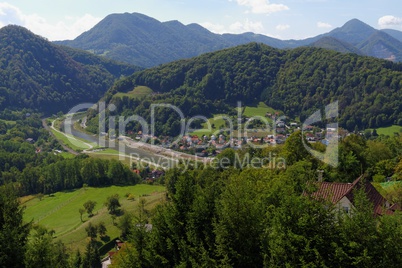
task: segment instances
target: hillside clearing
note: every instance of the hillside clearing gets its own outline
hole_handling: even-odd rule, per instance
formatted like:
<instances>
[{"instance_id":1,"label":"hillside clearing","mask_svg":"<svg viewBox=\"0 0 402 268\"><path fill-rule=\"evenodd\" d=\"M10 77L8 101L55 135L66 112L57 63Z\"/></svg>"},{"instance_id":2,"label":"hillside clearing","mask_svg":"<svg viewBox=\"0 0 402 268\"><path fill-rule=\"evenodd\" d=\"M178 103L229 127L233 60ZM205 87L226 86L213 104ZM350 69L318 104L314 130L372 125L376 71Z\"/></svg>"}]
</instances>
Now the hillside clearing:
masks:
<instances>
[{"instance_id":1,"label":"hillside clearing","mask_svg":"<svg viewBox=\"0 0 402 268\"><path fill-rule=\"evenodd\" d=\"M113 96L118 97L123 97L125 96L130 98L141 99L153 93L153 91L151 88L144 86L138 86L133 89L133 90L126 93L120 92L117 93Z\"/></svg>"},{"instance_id":2,"label":"hillside clearing","mask_svg":"<svg viewBox=\"0 0 402 268\"><path fill-rule=\"evenodd\" d=\"M107 236L113 238L120 235L120 231L112 222L111 216L104 205L107 197L115 194L119 194L122 207L126 212L134 212L137 207L138 201L141 196L146 199L148 208L151 208L163 199L165 188L162 186L156 186L141 184L133 186L113 186L101 188L95 188L89 187L71 191L59 192L49 196L45 195L41 201L37 198L26 198L24 218L27 222L31 221L35 224L39 224L47 228L55 231L55 237L65 243L68 248L75 249L84 249L86 244L86 233L85 228L90 221L93 224L97 224L102 221L105 223L107 230ZM87 213L84 213L82 223L78 211L88 199L97 202L95 208L93 217L88 217ZM129 194L135 197L134 201L128 200L125 196ZM119 221L118 217L115 222Z\"/></svg>"}]
</instances>

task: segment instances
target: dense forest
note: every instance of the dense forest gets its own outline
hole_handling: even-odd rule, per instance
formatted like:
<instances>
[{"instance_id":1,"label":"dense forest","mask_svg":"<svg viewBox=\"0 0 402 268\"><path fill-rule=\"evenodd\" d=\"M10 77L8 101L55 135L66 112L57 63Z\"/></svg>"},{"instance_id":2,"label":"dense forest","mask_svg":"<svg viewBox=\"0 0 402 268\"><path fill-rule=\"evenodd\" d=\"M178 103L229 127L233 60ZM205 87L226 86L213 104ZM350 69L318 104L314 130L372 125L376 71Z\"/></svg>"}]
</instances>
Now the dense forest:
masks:
<instances>
[{"instance_id":1,"label":"dense forest","mask_svg":"<svg viewBox=\"0 0 402 268\"><path fill-rule=\"evenodd\" d=\"M0 121L0 185L9 184L13 184L16 190L18 195L41 194L49 194L59 191L80 188L84 185L93 186L124 185L130 185L138 183L140 179L138 175L134 173L126 166L119 161L115 160L106 160L90 158L86 155L79 155L71 159L67 159L55 153L56 150L61 148L58 142L48 134L47 130L42 128L42 123L37 114L33 114L28 117L22 112L13 112L12 114L16 120L12 124L5 121Z\"/></svg>"},{"instance_id":2,"label":"dense forest","mask_svg":"<svg viewBox=\"0 0 402 268\"><path fill-rule=\"evenodd\" d=\"M114 258L112 267L398 267L401 262L402 222L401 214L374 218L371 205L363 191L355 191L355 206L350 217L338 211L330 204L302 194L304 182L312 177L306 170L307 163L299 162L280 174L274 171L261 169L229 170L218 172L212 169L194 170L183 174L178 170L169 171L167 179L169 201L157 207L151 220L144 217L137 217L128 236L129 245ZM148 221L152 222L154 228L148 233L143 226Z\"/></svg>"},{"instance_id":3,"label":"dense forest","mask_svg":"<svg viewBox=\"0 0 402 268\"><path fill-rule=\"evenodd\" d=\"M101 187L112 185L133 185L140 182L140 177L128 167L119 161L90 158L86 155L80 155L66 158L58 153L62 149L60 145L42 126L42 121L37 113L27 113L27 110L13 111L7 109L1 113L1 118L6 117L10 120L0 120L0 267L92 267L93 263L100 264L99 252L92 248L86 255L79 252L75 254L69 250L62 242L54 237L54 232L32 222L25 222L23 218L24 208L20 203L19 197L29 195L37 196L39 198L45 194L50 196L57 191L66 191L88 186ZM94 250L98 255L93 259Z\"/></svg>"},{"instance_id":4,"label":"dense forest","mask_svg":"<svg viewBox=\"0 0 402 268\"><path fill-rule=\"evenodd\" d=\"M308 193L316 191L314 183L317 179L317 169L325 168L324 179L351 182L363 172L368 176L380 170L386 160L393 163L388 175L393 174L395 179L402 179L401 167L402 140L400 136L388 137L372 137L368 140L358 135L352 135L341 141L340 154L340 168L332 169L312 159L302 145L300 133L295 132L286 142L284 146L259 150L247 150L254 157L266 157L273 151L277 157L286 157L288 166L284 169L253 168L250 162L242 166L236 165L233 149L228 149L219 156L233 159L229 166L218 169L207 167L195 168L183 173L180 167L169 171L166 175L165 181L168 191L168 200L153 211L152 217L140 209L133 221L130 231L127 236L129 243L113 260L113 267L144 267L328 267L398 267L402 260L402 251L398 244L402 242L402 214L386 215L379 217L373 217L373 208L362 188L354 192L354 208L349 216L338 210L330 203L310 197ZM402 202L402 186L386 198L393 202ZM153 227L151 232L146 232L145 223L152 223ZM359 164L363 162L363 171L359 170Z\"/></svg>"},{"instance_id":5,"label":"dense forest","mask_svg":"<svg viewBox=\"0 0 402 268\"><path fill-rule=\"evenodd\" d=\"M48 114L65 111L82 102L97 101L114 82L116 78L131 74L140 68L100 58L89 53L62 47L53 44L41 37L35 35L23 27L15 26L5 26L0 31L0 111L6 108L15 109L27 108Z\"/></svg>"},{"instance_id":6,"label":"dense forest","mask_svg":"<svg viewBox=\"0 0 402 268\"><path fill-rule=\"evenodd\" d=\"M373 207L362 187L354 192L354 208L349 216L324 200L314 198L308 194L315 191L314 183L317 179L317 169L324 169L324 180L351 182L363 173L367 179L380 174L385 174L380 181L384 181L386 175L396 180L402 180L402 140L401 136L387 137L383 136L367 138L353 134L341 141L340 154L341 165L337 168L332 168L312 158L303 146L300 132L295 132L284 145L262 149L225 150L218 158L228 158L227 166L213 167L195 166L183 172L184 166L179 166L168 171L161 181L167 188L166 199L151 210L145 209L144 203L140 201L135 214L125 214L118 223L121 229L121 237L127 244L113 258L112 267L317 267L397 267L401 263L402 215L399 211L392 215L373 217ZM39 226L33 226L22 221L23 208L19 207L15 194L19 183L0 186L0 211L0 223L3 227L0 231L1 238L20 237L11 248L9 243L2 243L0 258L3 264L17 263L13 258L17 253L19 266L36 267L28 264L41 262L42 267L100 267L100 255L93 239L89 240L85 253L71 252L47 230ZM286 161L286 168L267 168L254 166L251 161L236 162L236 152L242 160L245 154L270 161L269 156L284 157ZM399 185L393 192L388 191L389 202L402 204L402 189ZM74 178L74 172L66 172L66 178ZM320 149L321 144L314 144L315 149ZM41 258L34 257L40 251ZM20 176L29 176L26 171ZM91 174L82 175L90 179ZM148 226L152 223L152 231Z\"/></svg>"},{"instance_id":7,"label":"dense forest","mask_svg":"<svg viewBox=\"0 0 402 268\"><path fill-rule=\"evenodd\" d=\"M123 115L137 114L149 119L149 108L151 103L170 103L180 108L185 116L203 115L209 117L213 114L223 113L234 114L237 101L241 101L245 105L252 105L262 101L275 109L283 111L286 116L293 118L300 116L301 122L318 109L321 109L332 102L339 101L339 124L349 130L381 127L393 124L402 125L402 93L402 64L351 54L344 54L322 49L304 47L291 50L279 50L260 44L252 43L207 54L192 59L178 61L136 73L131 76L119 81L106 93L104 100L117 106L116 113ZM159 112L158 117L160 123L157 129L162 129L161 134L172 134L177 127L177 123L172 127L178 116L175 112ZM147 86L155 93L142 100L116 95L117 92L127 92L140 85ZM93 111L89 111L90 119L97 115Z\"/></svg>"}]
</instances>

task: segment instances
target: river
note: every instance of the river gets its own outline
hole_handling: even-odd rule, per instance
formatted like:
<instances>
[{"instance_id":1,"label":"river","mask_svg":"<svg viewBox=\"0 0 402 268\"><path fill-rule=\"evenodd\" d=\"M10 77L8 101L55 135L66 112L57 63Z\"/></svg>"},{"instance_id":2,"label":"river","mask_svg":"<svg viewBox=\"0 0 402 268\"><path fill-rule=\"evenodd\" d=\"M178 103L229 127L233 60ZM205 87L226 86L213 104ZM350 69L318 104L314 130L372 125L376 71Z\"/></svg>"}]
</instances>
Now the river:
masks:
<instances>
[{"instance_id":1,"label":"river","mask_svg":"<svg viewBox=\"0 0 402 268\"><path fill-rule=\"evenodd\" d=\"M127 145L117 141L110 141L104 138L97 135L90 135L86 133L80 131L74 128L74 123L79 119L75 117L71 124L71 134L76 137L89 141L89 142L98 144L99 146L113 149L119 151L121 157L128 157L134 160L142 167L148 164L152 164L158 167L169 168L174 166L178 162L177 158L177 154L172 152L171 156L160 155L156 152L147 149L137 148L135 147L136 143L133 142L134 147L127 146ZM65 129L68 129L68 125L65 125ZM159 151L163 149L159 147L154 148L160 148ZM126 140L125 142L130 142Z\"/></svg>"}]
</instances>

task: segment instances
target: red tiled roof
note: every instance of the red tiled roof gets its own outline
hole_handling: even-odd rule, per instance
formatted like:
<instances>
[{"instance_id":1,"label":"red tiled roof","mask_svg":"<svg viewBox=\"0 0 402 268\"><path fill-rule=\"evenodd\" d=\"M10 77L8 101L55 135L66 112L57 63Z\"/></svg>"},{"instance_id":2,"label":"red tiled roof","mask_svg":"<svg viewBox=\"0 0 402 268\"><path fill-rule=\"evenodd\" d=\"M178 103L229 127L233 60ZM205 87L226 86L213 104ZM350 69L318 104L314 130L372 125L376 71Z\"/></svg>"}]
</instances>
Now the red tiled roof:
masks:
<instances>
[{"instance_id":1,"label":"red tiled roof","mask_svg":"<svg viewBox=\"0 0 402 268\"><path fill-rule=\"evenodd\" d=\"M375 188L371 183L367 182L364 183L365 191L365 192L369 200L373 205L374 213L377 215L383 215L384 213L388 214L392 214L392 212L392 211L385 211L385 207L384 207L386 200ZM348 197L353 203L353 197L351 192ZM356 187L359 188L359 187L360 186ZM391 212L391 213L387 213L390 212Z\"/></svg>"},{"instance_id":2,"label":"red tiled roof","mask_svg":"<svg viewBox=\"0 0 402 268\"><path fill-rule=\"evenodd\" d=\"M323 183L319 183L319 187L317 191L312 194L312 196L330 201L334 204L335 204L343 198L348 192L352 187L352 183L341 183L321 182Z\"/></svg>"},{"instance_id":3,"label":"red tiled roof","mask_svg":"<svg viewBox=\"0 0 402 268\"><path fill-rule=\"evenodd\" d=\"M327 200L334 204L338 203L343 197L347 197L353 204L354 196L353 190L363 187L369 201L373 204L374 214L377 215L388 214L392 214L394 210L384 210L384 205L386 200L375 188L371 183L367 182L361 182L363 176L361 176L352 183L339 183L321 182L317 184L318 190L311 194L313 197L320 198Z\"/></svg>"}]
</instances>

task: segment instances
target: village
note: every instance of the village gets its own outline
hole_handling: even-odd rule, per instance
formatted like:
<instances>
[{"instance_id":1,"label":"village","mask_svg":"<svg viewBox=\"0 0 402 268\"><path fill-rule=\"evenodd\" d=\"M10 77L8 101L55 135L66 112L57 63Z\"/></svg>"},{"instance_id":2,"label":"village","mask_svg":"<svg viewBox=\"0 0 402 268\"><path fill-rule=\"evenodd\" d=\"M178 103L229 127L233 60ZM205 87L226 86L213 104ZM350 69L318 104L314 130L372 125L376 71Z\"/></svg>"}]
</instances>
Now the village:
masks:
<instances>
[{"instance_id":1,"label":"village","mask_svg":"<svg viewBox=\"0 0 402 268\"><path fill-rule=\"evenodd\" d=\"M280 120L275 120L275 115L266 113L266 117L269 117L272 122L272 126L258 122L255 124L253 129L243 129L243 133L237 129L234 131L230 131L222 127L215 131L208 134L198 135L197 132L193 133L186 133L180 137L156 136L145 134L140 131L136 133L129 131L127 135L131 142L137 142L146 141L146 143L183 153L194 155L198 157L213 157L221 153L224 149L229 148L238 149L247 146L252 146L261 148L265 146L274 146L280 144L284 144L287 138L295 131L302 131L307 141L311 143L320 142L327 146L330 140L336 137L340 139L350 134L346 129L332 127L322 128L317 126L309 125L305 126L282 116ZM245 117L242 120L245 127L252 119Z\"/></svg>"}]
</instances>

